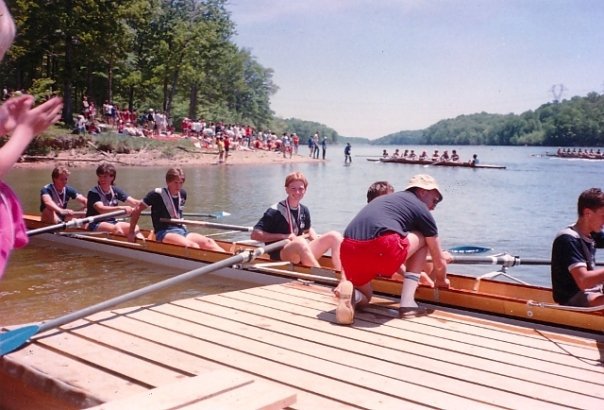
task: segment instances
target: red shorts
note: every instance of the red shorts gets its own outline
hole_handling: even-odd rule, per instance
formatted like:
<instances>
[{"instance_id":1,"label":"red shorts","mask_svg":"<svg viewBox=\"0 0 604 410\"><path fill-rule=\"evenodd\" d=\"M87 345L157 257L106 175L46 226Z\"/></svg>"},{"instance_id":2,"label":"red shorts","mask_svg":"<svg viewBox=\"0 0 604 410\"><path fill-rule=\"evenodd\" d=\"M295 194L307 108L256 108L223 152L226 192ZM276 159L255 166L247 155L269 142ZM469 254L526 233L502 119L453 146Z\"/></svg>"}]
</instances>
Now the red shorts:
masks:
<instances>
[{"instance_id":1,"label":"red shorts","mask_svg":"<svg viewBox=\"0 0 604 410\"><path fill-rule=\"evenodd\" d=\"M396 233L391 233L369 240L362 241L345 238L342 243L340 249L340 255L343 269L348 279L356 286L360 286L368 283L378 275L389 277L396 273L402 264L406 261L409 247L409 242L407 238L403 237Z\"/></svg>"}]
</instances>

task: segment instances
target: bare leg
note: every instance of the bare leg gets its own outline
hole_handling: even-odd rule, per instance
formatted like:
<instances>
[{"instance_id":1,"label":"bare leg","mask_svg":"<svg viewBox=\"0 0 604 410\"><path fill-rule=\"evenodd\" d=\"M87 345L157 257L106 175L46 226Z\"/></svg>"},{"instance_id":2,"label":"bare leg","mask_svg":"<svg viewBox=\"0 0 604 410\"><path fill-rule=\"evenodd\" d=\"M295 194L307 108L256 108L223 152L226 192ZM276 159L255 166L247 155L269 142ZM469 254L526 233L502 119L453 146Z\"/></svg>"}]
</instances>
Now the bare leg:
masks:
<instances>
[{"instance_id":1,"label":"bare leg","mask_svg":"<svg viewBox=\"0 0 604 410\"><path fill-rule=\"evenodd\" d=\"M202 249L220 252L224 252L224 249L217 244L213 239L197 233L187 233L186 240L190 241L198 245Z\"/></svg>"},{"instance_id":2,"label":"bare leg","mask_svg":"<svg viewBox=\"0 0 604 410\"><path fill-rule=\"evenodd\" d=\"M321 267L306 239L302 237L298 237L284 246L280 253L280 258L283 260L289 261L293 263L300 263L306 266Z\"/></svg>"},{"instance_id":3,"label":"bare leg","mask_svg":"<svg viewBox=\"0 0 604 410\"><path fill-rule=\"evenodd\" d=\"M316 239L310 242L309 245L315 258L316 259L320 258L327 250L331 250L332 262L335 269L341 272L342 268L340 257L340 246L343 239L342 235L336 231L331 231L321 235Z\"/></svg>"},{"instance_id":4,"label":"bare leg","mask_svg":"<svg viewBox=\"0 0 604 410\"><path fill-rule=\"evenodd\" d=\"M61 222L57 214L51 209L47 207L42 211L41 216L41 222L52 224L57 224Z\"/></svg>"}]
</instances>

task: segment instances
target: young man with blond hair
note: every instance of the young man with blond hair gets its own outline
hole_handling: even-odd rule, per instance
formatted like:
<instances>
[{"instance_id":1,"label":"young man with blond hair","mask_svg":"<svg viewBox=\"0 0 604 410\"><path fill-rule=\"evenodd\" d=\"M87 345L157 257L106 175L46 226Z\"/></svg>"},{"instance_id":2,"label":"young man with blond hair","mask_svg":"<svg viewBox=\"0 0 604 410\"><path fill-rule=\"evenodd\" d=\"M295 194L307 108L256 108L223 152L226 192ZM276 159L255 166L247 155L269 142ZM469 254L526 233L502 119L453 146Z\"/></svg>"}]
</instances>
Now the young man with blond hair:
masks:
<instances>
[{"instance_id":1,"label":"young man with blond hair","mask_svg":"<svg viewBox=\"0 0 604 410\"><path fill-rule=\"evenodd\" d=\"M292 172L285 178L285 186L286 198L267 209L262 217L255 226L251 234L251 239L263 242L270 243L289 238L290 242L279 251L275 251L270 255L272 259L289 261L293 263L300 263L307 266L321 267L318 260L326 251L331 250L332 261L335 269L341 270L340 255L340 244L342 240L342 235L334 230L319 236L312 227L309 208L300 203L305 195L308 185L306 177L300 172Z\"/></svg>"}]
</instances>

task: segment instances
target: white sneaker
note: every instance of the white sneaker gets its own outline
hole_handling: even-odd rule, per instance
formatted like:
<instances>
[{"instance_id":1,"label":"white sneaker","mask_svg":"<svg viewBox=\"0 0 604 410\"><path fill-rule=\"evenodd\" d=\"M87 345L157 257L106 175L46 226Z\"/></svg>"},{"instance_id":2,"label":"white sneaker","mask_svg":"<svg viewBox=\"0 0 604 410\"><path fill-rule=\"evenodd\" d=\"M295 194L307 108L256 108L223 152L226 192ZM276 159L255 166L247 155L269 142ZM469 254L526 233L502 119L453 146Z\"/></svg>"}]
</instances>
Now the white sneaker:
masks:
<instances>
[{"instance_id":1,"label":"white sneaker","mask_svg":"<svg viewBox=\"0 0 604 410\"><path fill-rule=\"evenodd\" d=\"M342 281L338 286L339 295L338 296L338 304L336 308L336 320L338 324L347 325L354 323L354 307L352 301L354 290L353 284L349 281Z\"/></svg>"}]
</instances>

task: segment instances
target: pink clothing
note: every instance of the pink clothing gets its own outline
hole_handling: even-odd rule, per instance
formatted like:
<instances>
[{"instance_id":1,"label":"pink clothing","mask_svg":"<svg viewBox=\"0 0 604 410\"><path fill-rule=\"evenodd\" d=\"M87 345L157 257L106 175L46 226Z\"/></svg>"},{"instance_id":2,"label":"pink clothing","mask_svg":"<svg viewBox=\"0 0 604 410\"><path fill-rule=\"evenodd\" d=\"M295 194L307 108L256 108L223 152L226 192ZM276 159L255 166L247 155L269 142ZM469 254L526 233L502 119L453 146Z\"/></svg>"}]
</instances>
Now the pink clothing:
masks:
<instances>
[{"instance_id":1,"label":"pink clothing","mask_svg":"<svg viewBox=\"0 0 604 410\"><path fill-rule=\"evenodd\" d=\"M25 246L28 242L27 232L23 218L23 214L21 206L17 197L10 187L2 182L0 182L0 278L3 274L12 248L19 248Z\"/></svg>"}]
</instances>

